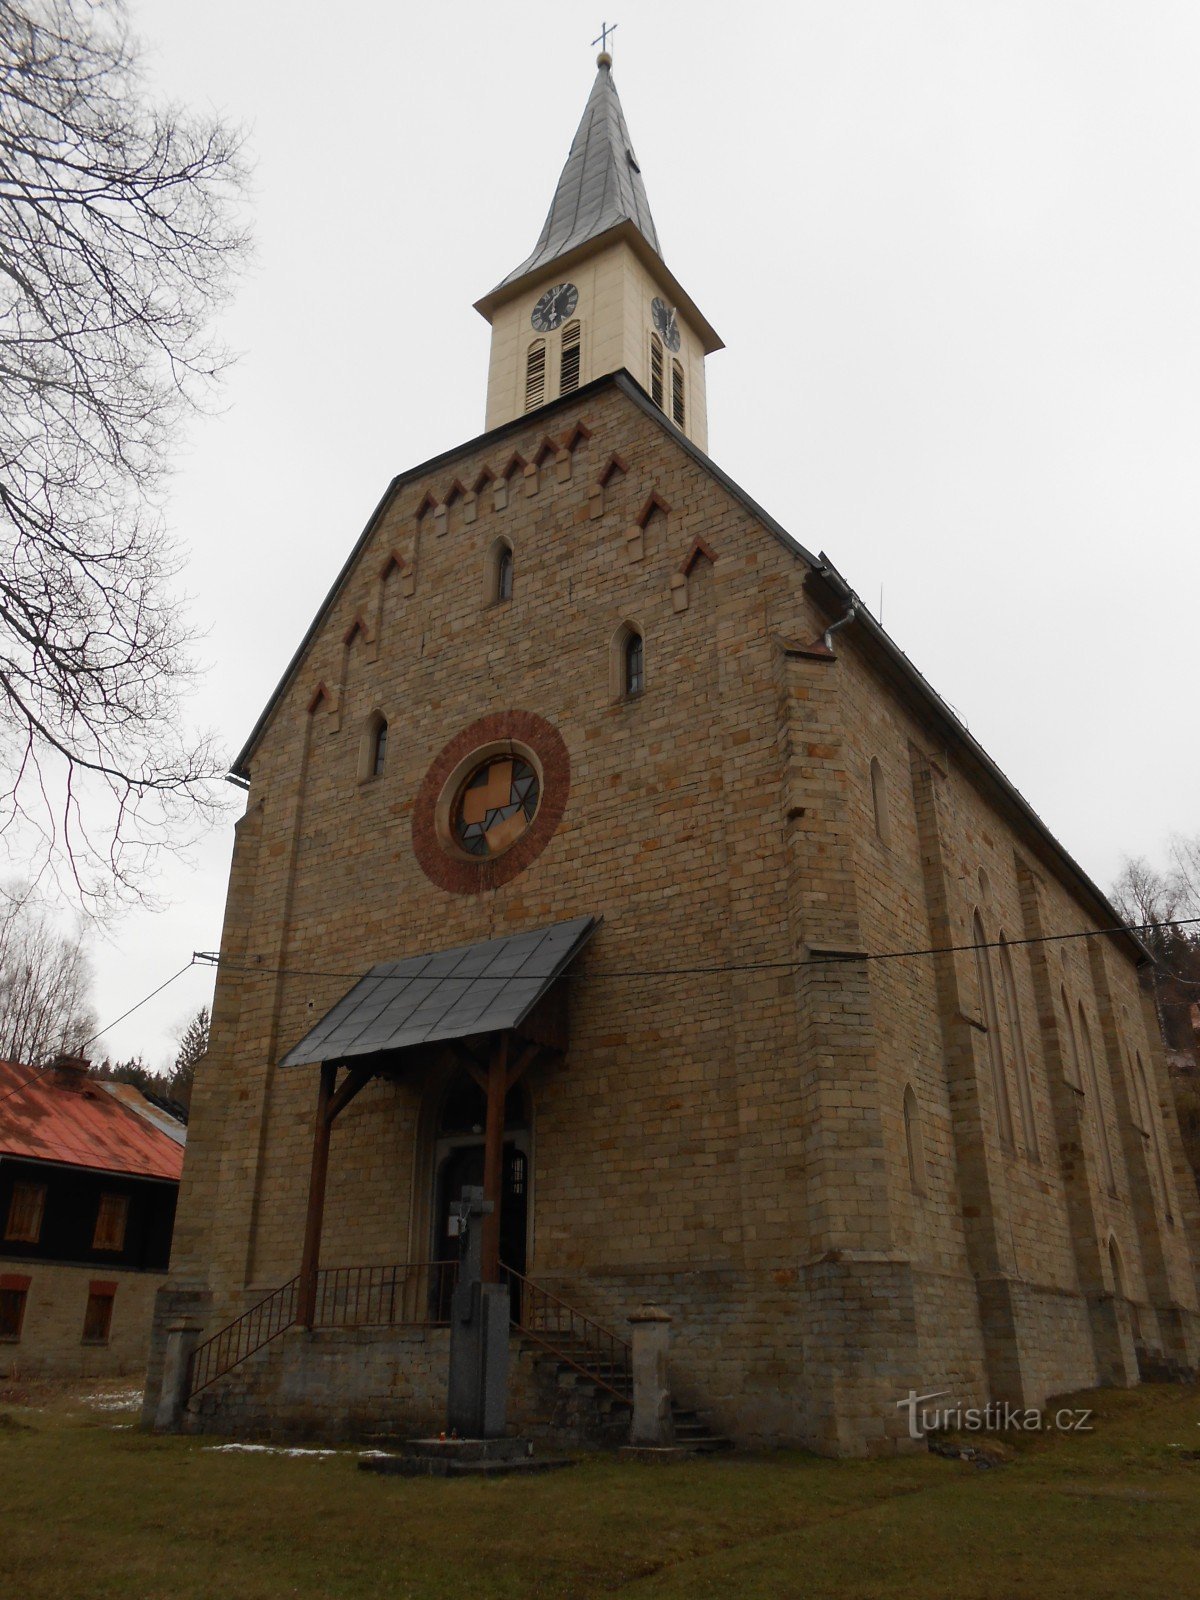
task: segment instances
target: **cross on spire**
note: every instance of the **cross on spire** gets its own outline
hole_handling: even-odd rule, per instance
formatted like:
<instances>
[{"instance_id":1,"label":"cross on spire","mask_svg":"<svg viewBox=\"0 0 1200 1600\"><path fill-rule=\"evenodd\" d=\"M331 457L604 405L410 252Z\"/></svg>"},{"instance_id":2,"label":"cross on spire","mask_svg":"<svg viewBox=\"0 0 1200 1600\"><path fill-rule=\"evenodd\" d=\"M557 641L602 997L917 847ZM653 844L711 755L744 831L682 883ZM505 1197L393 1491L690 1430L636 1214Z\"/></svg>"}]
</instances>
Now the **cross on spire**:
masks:
<instances>
[{"instance_id":1,"label":"cross on spire","mask_svg":"<svg viewBox=\"0 0 1200 1600\"><path fill-rule=\"evenodd\" d=\"M605 22L602 22L602 34L592 41L593 45L599 44L605 53L609 53L608 38L609 34L614 33L618 25L614 24L610 25Z\"/></svg>"}]
</instances>

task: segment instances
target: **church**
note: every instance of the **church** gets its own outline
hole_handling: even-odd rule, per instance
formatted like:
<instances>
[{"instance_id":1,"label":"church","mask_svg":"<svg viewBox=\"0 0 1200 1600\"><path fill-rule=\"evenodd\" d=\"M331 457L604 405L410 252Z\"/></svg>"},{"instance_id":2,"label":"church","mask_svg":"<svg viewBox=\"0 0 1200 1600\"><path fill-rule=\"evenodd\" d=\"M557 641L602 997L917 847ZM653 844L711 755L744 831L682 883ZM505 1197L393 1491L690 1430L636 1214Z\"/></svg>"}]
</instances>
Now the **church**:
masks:
<instances>
[{"instance_id":1,"label":"church","mask_svg":"<svg viewBox=\"0 0 1200 1600\"><path fill-rule=\"evenodd\" d=\"M232 861L208 1056L197 1081L169 1275L156 1307L146 1417L170 1371L186 1397L182 1426L216 1432L353 1436L444 1427L449 1293L456 1267L455 1205L466 1185L484 1188L483 1272L510 1287L512 1422L546 1436L616 1438L627 1415L629 1319L648 1305L670 1320L669 1377L681 1433L856 1456L912 1446L902 1399L912 1391L1035 1407L1063 1392L1192 1371L1200 1364L1200 1204L1184 1162L1140 941L824 556L806 549L707 455L705 363L721 339L665 263L608 55L604 54L535 249L475 305L492 328L484 433L394 477L232 767L247 796Z\"/></svg>"}]
</instances>

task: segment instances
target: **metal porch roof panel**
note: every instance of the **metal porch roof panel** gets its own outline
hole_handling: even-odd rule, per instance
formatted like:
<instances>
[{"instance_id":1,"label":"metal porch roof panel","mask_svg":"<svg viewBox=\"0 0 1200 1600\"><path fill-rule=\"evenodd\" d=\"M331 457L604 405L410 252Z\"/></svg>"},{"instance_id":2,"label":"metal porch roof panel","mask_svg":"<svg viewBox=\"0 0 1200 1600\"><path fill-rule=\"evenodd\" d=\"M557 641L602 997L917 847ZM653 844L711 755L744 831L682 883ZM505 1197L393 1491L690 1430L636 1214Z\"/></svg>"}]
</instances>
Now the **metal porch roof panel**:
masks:
<instances>
[{"instance_id":1,"label":"metal porch roof panel","mask_svg":"<svg viewBox=\"0 0 1200 1600\"><path fill-rule=\"evenodd\" d=\"M282 1067L308 1065L406 1049L416 1045L511 1029L518 1026L593 934L601 919L585 915L566 922L371 967L282 1060Z\"/></svg>"}]
</instances>

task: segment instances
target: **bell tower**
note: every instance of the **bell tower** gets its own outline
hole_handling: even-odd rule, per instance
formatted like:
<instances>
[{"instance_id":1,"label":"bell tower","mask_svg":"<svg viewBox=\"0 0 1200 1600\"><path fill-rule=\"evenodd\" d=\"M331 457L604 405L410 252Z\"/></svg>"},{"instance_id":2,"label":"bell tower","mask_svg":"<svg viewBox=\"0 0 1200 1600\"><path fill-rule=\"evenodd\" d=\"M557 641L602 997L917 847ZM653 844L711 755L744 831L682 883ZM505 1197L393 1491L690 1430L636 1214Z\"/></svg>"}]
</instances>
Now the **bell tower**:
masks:
<instances>
[{"instance_id":1,"label":"bell tower","mask_svg":"<svg viewBox=\"0 0 1200 1600\"><path fill-rule=\"evenodd\" d=\"M707 451L705 358L723 343L664 262L641 171L635 155L612 74L612 57L604 50L597 58L597 75L534 251L475 306L492 326L486 419L487 430L524 415L606 374L626 368L689 439Z\"/></svg>"}]
</instances>

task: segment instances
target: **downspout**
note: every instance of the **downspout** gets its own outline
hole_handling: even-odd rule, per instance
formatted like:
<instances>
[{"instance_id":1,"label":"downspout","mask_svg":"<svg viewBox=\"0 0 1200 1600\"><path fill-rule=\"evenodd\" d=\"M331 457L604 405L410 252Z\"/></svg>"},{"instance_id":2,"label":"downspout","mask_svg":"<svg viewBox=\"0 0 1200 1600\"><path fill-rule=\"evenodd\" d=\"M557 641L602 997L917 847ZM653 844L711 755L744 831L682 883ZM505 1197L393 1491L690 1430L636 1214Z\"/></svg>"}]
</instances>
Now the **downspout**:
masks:
<instances>
[{"instance_id":1,"label":"downspout","mask_svg":"<svg viewBox=\"0 0 1200 1600\"><path fill-rule=\"evenodd\" d=\"M851 623L855 619L857 610L857 599L853 598L846 613L827 628L823 636L823 643L826 649L832 651L832 636L837 632Z\"/></svg>"}]
</instances>

